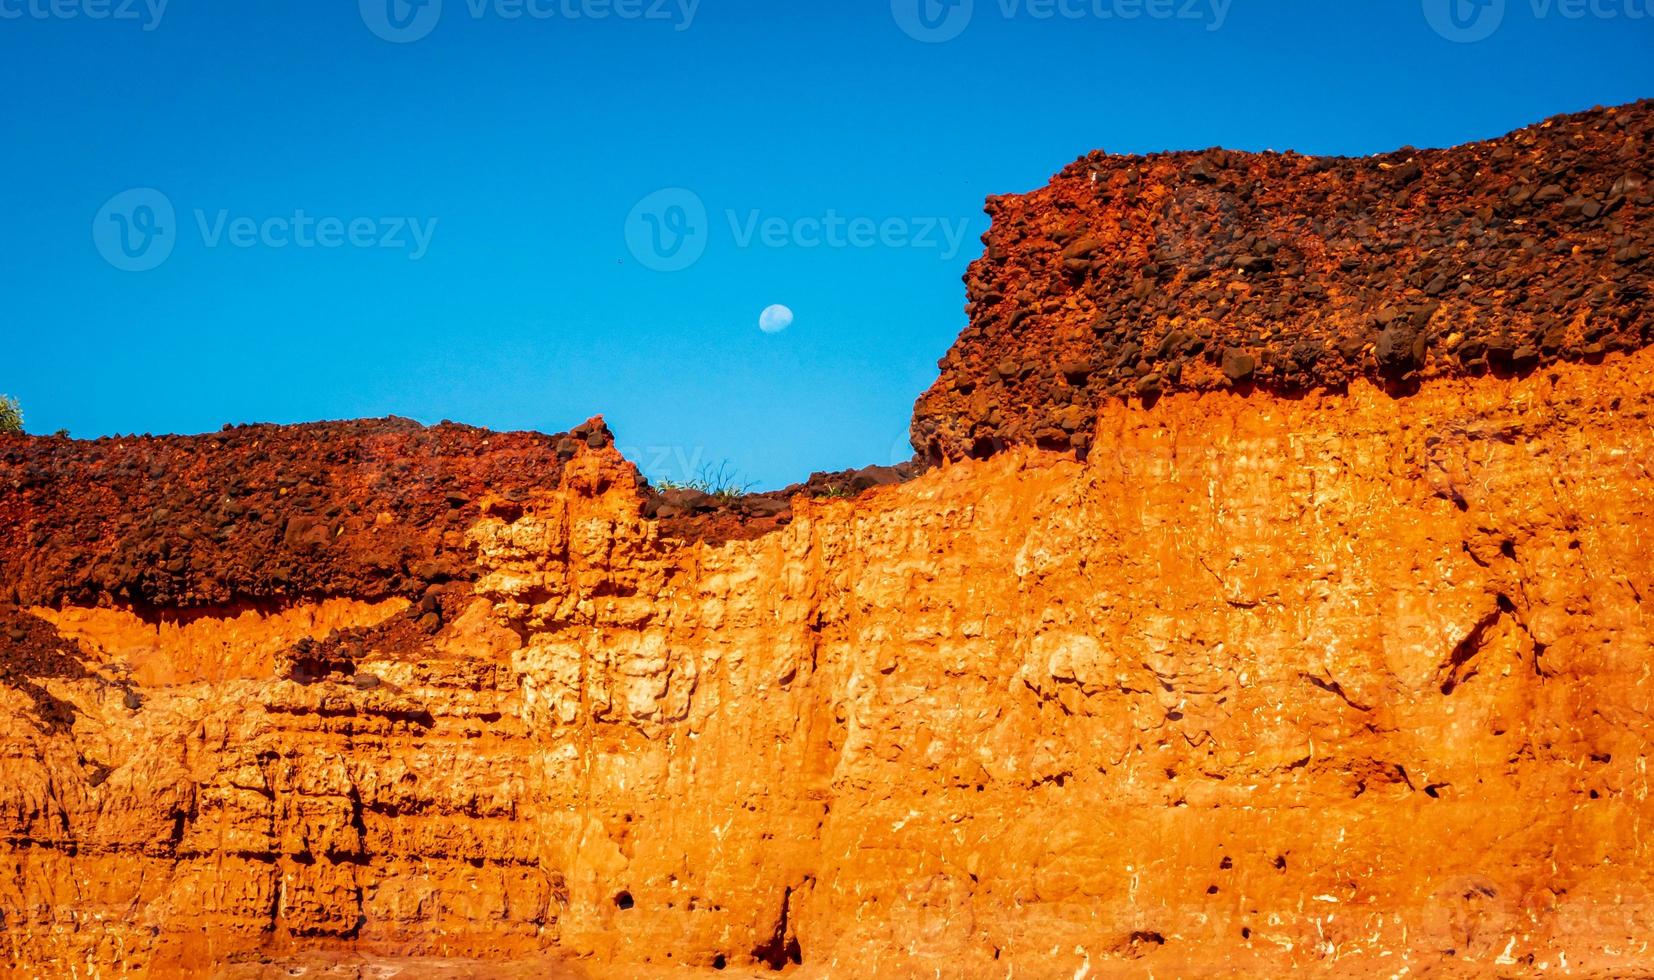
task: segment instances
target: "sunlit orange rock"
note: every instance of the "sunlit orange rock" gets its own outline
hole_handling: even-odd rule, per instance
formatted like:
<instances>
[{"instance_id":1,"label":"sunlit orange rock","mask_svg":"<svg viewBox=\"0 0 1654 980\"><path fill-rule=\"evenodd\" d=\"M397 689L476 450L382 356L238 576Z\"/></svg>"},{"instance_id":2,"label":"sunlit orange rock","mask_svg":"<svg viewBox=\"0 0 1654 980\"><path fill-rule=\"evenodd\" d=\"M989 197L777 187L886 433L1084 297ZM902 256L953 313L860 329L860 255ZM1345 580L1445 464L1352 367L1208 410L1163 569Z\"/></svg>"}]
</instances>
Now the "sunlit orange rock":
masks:
<instances>
[{"instance_id":1,"label":"sunlit orange rock","mask_svg":"<svg viewBox=\"0 0 1654 980\"><path fill-rule=\"evenodd\" d=\"M1339 386L1290 391L1230 384L1014 408L1033 419L1055 409L1085 436L1083 454L1007 437L977 460L949 449L922 475L862 473L871 490L845 498L830 477L803 485L788 506L661 504L597 420L561 437L372 421L88 443L0 436L0 968L14 976L578 976L791 975L806 977L1384 976L1641 975L1654 971L1654 862L1648 853L1654 515L1654 348L1619 347L1511 371L1429 371L1406 386L1354 372ZM932 399L937 450L987 419L945 414Z\"/></svg>"},{"instance_id":2,"label":"sunlit orange rock","mask_svg":"<svg viewBox=\"0 0 1654 980\"><path fill-rule=\"evenodd\" d=\"M838 975L1069 975L1140 967L1168 974L1331 966L1357 974L1460 963L1465 971L1646 970L1654 916L1645 843L1650 636L1643 597L1653 594L1650 353L1526 378L1445 380L1400 400L1369 386L1298 400L1195 393L1103 413L1088 462L1020 449L846 501L798 501L793 524L759 540L715 545L661 539L612 449L583 449L555 489L473 523L481 574L472 600L435 636L404 649L363 649L353 672L309 683L244 670L134 684L136 711L113 682L169 634L124 628L117 613L48 613L87 653L87 677L38 682L74 712L61 731L40 723L28 698L2 688L5 949L19 971L59 974L73 964L109 975L335 951L517 962L554 953L599 976L678 964ZM223 620L251 646L385 614L298 606L260 621Z\"/></svg>"}]
</instances>

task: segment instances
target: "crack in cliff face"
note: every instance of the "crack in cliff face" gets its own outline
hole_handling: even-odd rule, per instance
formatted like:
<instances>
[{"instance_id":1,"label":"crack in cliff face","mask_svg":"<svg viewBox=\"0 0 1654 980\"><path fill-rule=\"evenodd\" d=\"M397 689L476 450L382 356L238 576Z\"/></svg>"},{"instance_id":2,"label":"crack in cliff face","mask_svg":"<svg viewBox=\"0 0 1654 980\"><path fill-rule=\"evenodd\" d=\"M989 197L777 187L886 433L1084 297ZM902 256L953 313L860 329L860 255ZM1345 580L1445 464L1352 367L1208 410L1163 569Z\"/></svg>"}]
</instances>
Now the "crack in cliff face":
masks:
<instances>
[{"instance_id":1,"label":"crack in cliff face","mask_svg":"<svg viewBox=\"0 0 1654 980\"><path fill-rule=\"evenodd\" d=\"M1487 632L1506 615L1515 611L1507 597L1500 595L1495 609L1476 622L1468 633L1452 650L1438 672L1442 677L1440 688L1442 695L1452 695L1459 686L1475 676L1477 671L1469 664L1481 652Z\"/></svg>"},{"instance_id":2,"label":"crack in cliff face","mask_svg":"<svg viewBox=\"0 0 1654 980\"><path fill-rule=\"evenodd\" d=\"M1338 681L1321 678L1306 672L1301 672L1300 676L1319 689L1333 694L1352 708L1361 712L1368 712L1372 710L1371 706L1360 703L1351 698Z\"/></svg>"},{"instance_id":3,"label":"crack in cliff face","mask_svg":"<svg viewBox=\"0 0 1654 980\"><path fill-rule=\"evenodd\" d=\"M1494 608L1474 623L1469 631L1454 647L1437 671L1441 693L1449 697L1480 673L1474 662L1489 643L1489 635L1502 623L1508 622L1523 640L1523 648L1529 652L1529 662L1533 674L1541 680L1549 676L1543 662L1549 646L1535 636L1512 599L1503 592L1495 596ZM1500 550L1508 560L1515 561L1514 547L1507 540ZM1515 584L1523 594L1524 602L1530 605L1524 579L1518 574Z\"/></svg>"}]
</instances>

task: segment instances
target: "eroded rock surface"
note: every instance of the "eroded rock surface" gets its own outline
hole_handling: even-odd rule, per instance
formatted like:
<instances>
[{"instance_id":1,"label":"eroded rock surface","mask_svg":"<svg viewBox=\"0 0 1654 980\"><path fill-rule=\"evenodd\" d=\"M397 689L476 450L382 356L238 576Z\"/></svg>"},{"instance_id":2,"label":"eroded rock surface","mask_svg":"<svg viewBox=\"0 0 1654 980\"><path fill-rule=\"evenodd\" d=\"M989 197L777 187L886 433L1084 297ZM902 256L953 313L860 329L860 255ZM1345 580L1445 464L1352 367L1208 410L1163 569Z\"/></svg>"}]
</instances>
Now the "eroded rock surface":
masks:
<instances>
[{"instance_id":1,"label":"eroded rock surface","mask_svg":"<svg viewBox=\"0 0 1654 980\"><path fill-rule=\"evenodd\" d=\"M85 672L31 681L74 708L68 730L47 725L22 693L1 687L4 948L22 970L161 971L326 949L509 962L554 953L595 974L622 976L678 964L839 976L1071 976L1080 969L1276 973L1308 964L1361 973L1427 967L1467 973L1647 969L1654 921L1645 821L1651 595L1650 352L1516 379L1442 380L1403 400L1358 381L1347 394L1289 401L1216 393L1106 408L1089 461L1019 449L845 501L799 501L793 524L761 539L717 546L664 539L612 448L582 448L552 488L518 501L477 500L468 534L483 572L466 607L430 638L358 650L349 672L296 680L252 655L243 669L145 682L140 665L169 635L129 614L39 610L80 650ZM396 610L361 602L197 622L255 652L380 623Z\"/></svg>"},{"instance_id":2,"label":"eroded rock surface","mask_svg":"<svg viewBox=\"0 0 1654 980\"><path fill-rule=\"evenodd\" d=\"M920 447L935 464L816 477L793 492L714 501L648 489L597 419L562 437L375 421L86 443L0 436L0 967L17 976L664 976L788 972L801 977L1379 976L1640 975L1654 971L1654 866L1647 841L1654 568L1654 389L1641 246L1647 105L1572 117L1476 148L1357 162L1212 155L1083 162L1028 199L999 201L987 259L972 267L979 312L914 421ZM1221 238L1204 214L1229 194L1253 240ZM1319 226L1345 183L1372 226ZM1077 220L1109 247L1064 257L1055 233ZM1138 326L1095 331L1099 313L1141 293ZM1186 255L1141 265L1153 227ZM1039 314L1004 317L1024 291L1038 296ZM1397 343L1396 324L1418 325L1424 346Z\"/></svg>"},{"instance_id":3,"label":"eroded rock surface","mask_svg":"<svg viewBox=\"0 0 1654 980\"><path fill-rule=\"evenodd\" d=\"M1009 444L1088 450L1095 413L1109 401L1153 399L1172 391L1258 387L1288 394L1365 379L1404 390L1437 376L1524 373L1556 361L1584 361L1654 343L1654 243L1648 214L1654 201L1654 101L1556 118L1495 140L1443 150L1407 150L1361 159L1215 150L1132 156L1087 155L1031 194L990 197L986 253L965 276L971 323L941 363L941 378L917 403L913 442L929 459L984 457Z\"/></svg>"},{"instance_id":4,"label":"eroded rock surface","mask_svg":"<svg viewBox=\"0 0 1654 980\"><path fill-rule=\"evenodd\" d=\"M564 461L573 457L578 444L612 445L612 437L598 419L568 434L492 433L454 424L427 428L409 420L391 419L296 426L238 426L207 436L126 436L78 442L60 438L0 439L0 520L8 530L0 542L0 601L23 605L116 602L152 609L196 609L252 601L288 601L307 596L418 597L427 587L467 576L470 562L464 553L465 505L486 491L507 497L555 483Z\"/></svg>"}]
</instances>

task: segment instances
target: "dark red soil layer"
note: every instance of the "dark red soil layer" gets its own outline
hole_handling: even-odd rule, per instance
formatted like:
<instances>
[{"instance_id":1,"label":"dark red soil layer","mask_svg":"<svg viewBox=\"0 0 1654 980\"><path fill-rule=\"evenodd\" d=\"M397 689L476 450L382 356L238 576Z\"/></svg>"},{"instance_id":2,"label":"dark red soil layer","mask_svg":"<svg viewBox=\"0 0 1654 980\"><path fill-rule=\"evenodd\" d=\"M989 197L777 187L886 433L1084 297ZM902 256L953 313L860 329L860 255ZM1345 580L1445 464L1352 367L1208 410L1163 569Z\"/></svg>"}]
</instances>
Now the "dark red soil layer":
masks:
<instances>
[{"instance_id":1,"label":"dark red soil layer","mask_svg":"<svg viewBox=\"0 0 1654 980\"><path fill-rule=\"evenodd\" d=\"M409 420L387 419L288 426L241 426L202 436L138 436L79 441L58 437L0 436L0 682L32 698L41 724L57 729L73 721L73 707L51 696L40 680L86 676L85 655L26 609L31 606L118 605L162 621L251 608L276 608L303 597L410 598L411 608L372 630L347 631L285 652L281 673L304 682L342 676L361 684L377 680L355 676L354 661L363 649L415 649L463 609L477 571L466 532L481 517L480 502L487 496L497 509L559 485L565 463L583 450L612 447L614 437L599 418L564 434L502 433L449 424L427 428ZM645 515L660 520L663 536L716 543L759 536L790 523L794 494L835 498L912 477L911 465L820 475L779 493L719 496L680 489L657 494L635 473Z\"/></svg>"},{"instance_id":2,"label":"dark red soil layer","mask_svg":"<svg viewBox=\"0 0 1654 980\"><path fill-rule=\"evenodd\" d=\"M0 436L0 628L8 626L17 607L115 604L146 612L282 603L303 597L346 597L367 600L404 596L428 607L476 575L466 532L480 516L478 502L486 495L507 500L558 487L564 464L583 448L612 447L613 436L599 418L564 434L502 433L449 424L428 428L408 420L388 419L289 426L240 426L205 436L125 437L78 441L55 437ZM679 490L656 494L637 476L646 516L661 519L665 536L716 542L758 536L790 522L792 495L841 496L911 477L911 467L874 467L842 474L818 474L809 481L776 493L722 496ZM411 613L436 625L444 610L432 606Z\"/></svg>"},{"instance_id":3,"label":"dark red soil layer","mask_svg":"<svg viewBox=\"0 0 1654 980\"><path fill-rule=\"evenodd\" d=\"M141 610L212 607L313 596L341 596L371 600L397 595L419 598L429 586L473 576L465 532L477 519L476 500L485 494L508 496L558 484L563 463L575 454L578 441L609 446L613 439L599 420L565 435L490 432L451 424L427 428L409 420L392 419L293 426L243 426L204 436L122 437L79 442L60 438L0 437L0 605L120 604Z\"/></svg>"},{"instance_id":4,"label":"dark red soil layer","mask_svg":"<svg viewBox=\"0 0 1654 980\"><path fill-rule=\"evenodd\" d=\"M1650 301L1654 259L1648 216L1654 197L1654 101L1553 119L1498 139L1445 150L1405 150L1359 159L1215 150L1134 156L1087 155L1032 194L990 198L986 254L966 274L970 324L941 363L941 378L916 404L913 442L927 462L987 455L1008 444L1085 451L1097 407L1108 398L1156 398L1167 391L1257 387L1285 394L1372 378L1402 393L1431 376L1528 371L1558 360L1585 360L1654 343Z\"/></svg>"}]
</instances>

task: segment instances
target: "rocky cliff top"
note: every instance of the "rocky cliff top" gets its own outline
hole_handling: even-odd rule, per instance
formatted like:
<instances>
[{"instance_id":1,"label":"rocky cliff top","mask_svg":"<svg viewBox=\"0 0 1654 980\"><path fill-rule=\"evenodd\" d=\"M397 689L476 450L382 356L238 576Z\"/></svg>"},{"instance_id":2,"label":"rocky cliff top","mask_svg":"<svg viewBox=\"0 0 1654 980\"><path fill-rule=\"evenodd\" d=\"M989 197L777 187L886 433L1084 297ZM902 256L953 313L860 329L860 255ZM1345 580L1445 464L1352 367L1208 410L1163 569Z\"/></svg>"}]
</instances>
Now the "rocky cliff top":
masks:
<instances>
[{"instance_id":1,"label":"rocky cliff top","mask_svg":"<svg viewBox=\"0 0 1654 980\"><path fill-rule=\"evenodd\" d=\"M470 575L462 532L476 520L476 507L467 505L485 493L507 498L558 484L563 464L583 445L611 445L613 437L598 419L565 434L499 433L450 424L427 428L409 420L389 419L290 426L239 426L203 436L138 436L79 441L57 438L0 437L0 601L26 605L97 604L104 598L139 607L191 607L317 595L374 599L397 595L418 596L428 587Z\"/></svg>"},{"instance_id":2,"label":"rocky cliff top","mask_svg":"<svg viewBox=\"0 0 1654 980\"><path fill-rule=\"evenodd\" d=\"M970 324L941 362L941 378L917 403L913 444L930 460L988 455L1006 444L1086 450L1098 406L1107 399L1153 398L1170 391L1253 387L1289 393L1370 378L1402 392L1433 376L1527 371L1557 360L1587 360L1654 342L1649 300L1654 258L1648 215L1654 192L1649 180L1654 101L1552 119L1497 139L1444 150L1405 150L1361 159L1213 150L1136 156L1086 155L1034 193L989 198L986 252L966 274Z\"/></svg>"},{"instance_id":3,"label":"rocky cliff top","mask_svg":"<svg viewBox=\"0 0 1654 980\"><path fill-rule=\"evenodd\" d=\"M1167 391L1236 388L1295 392L1370 377L1403 392L1431 376L1528 371L1548 362L1594 359L1654 342L1649 296L1654 257L1647 218L1654 190L1648 179L1654 101L1558 118L1483 144L1355 159L1214 150L1128 157L1088 154L1033 194L990 198L987 250L966 275L971 323L942 361L942 376L917 404L912 431L923 462L985 455L1015 443L1087 451L1099 407L1115 398L1155 399ZM211 435L93 439L0 437L0 605L117 604L182 609L303 597L414 598L475 575L466 535L484 494L508 500L558 486L564 464L583 447L612 448L614 438L598 418L565 434L509 433L394 419L295 426L236 426ZM635 472L644 510L665 536L717 541L761 535L790 521L792 496L845 496L912 477L914 465L817 475L784 491L745 495L650 489Z\"/></svg>"},{"instance_id":4,"label":"rocky cliff top","mask_svg":"<svg viewBox=\"0 0 1654 980\"><path fill-rule=\"evenodd\" d=\"M448 423L433 427L393 418L316 424L237 426L200 436L127 436L78 441L60 437L0 437L0 618L5 606L118 604L151 609L187 609L325 596L372 600L397 596L419 599L437 586L474 579L473 553L464 533L477 519L484 496L508 502L558 488L565 463L583 449L613 448L615 438L600 417L562 434L499 432ZM818 474L785 490L762 493L711 493L685 488L655 490L631 466L624 469L641 492L643 515L659 521L663 536L716 542L757 536L790 523L793 496L838 497L909 479L915 470L905 465Z\"/></svg>"}]
</instances>

